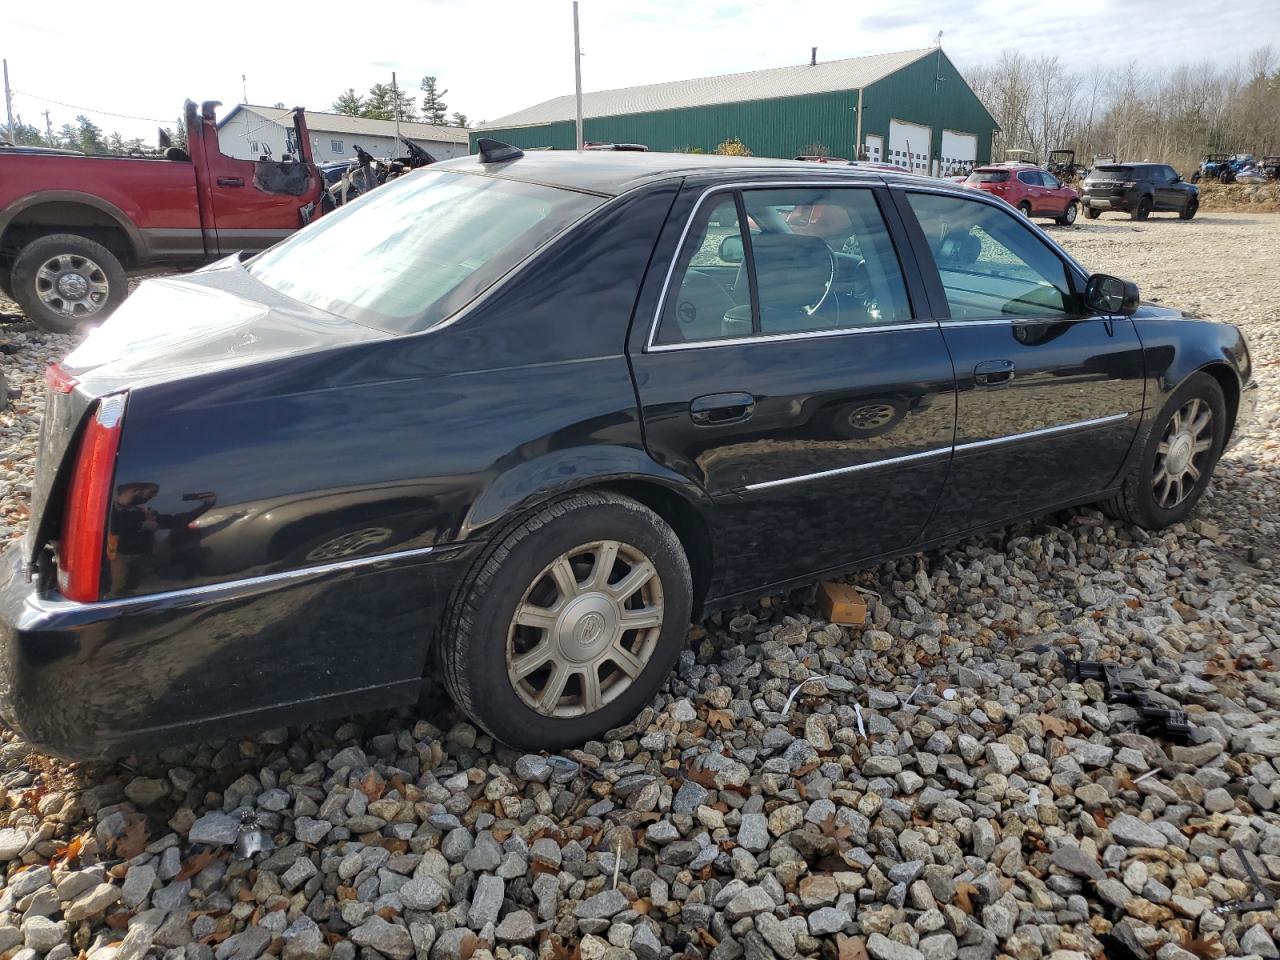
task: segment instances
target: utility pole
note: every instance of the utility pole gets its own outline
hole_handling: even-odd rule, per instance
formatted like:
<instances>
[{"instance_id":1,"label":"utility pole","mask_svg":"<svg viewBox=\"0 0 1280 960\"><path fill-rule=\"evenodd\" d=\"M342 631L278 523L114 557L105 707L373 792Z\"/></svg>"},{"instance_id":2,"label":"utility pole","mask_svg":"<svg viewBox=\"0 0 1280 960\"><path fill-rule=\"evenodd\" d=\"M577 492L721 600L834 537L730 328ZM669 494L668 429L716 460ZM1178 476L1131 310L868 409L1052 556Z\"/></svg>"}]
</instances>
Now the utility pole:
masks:
<instances>
[{"instance_id":1,"label":"utility pole","mask_svg":"<svg viewBox=\"0 0 1280 960\"><path fill-rule=\"evenodd\" d=\"M401 138L400 131L400 103L396 75L395 70L392 73L392 84L395 118L395 147L393 153L393 157L399 155L400 151Z\"/></svg>"},{"instance_id":2,"label":"utility pole","mask_svg":"<svg viewBox=\"0 0 1280 960\"><path fill-rule=\"evenodd\" d=\"M9 79L7 59L3 59L3 66L4 92L7 118L7 125L8 137L11 142L16 144L16 131L12 103L12 97ZM576 3L575 5L575 18L576 16Z\"/></svg>"},{"instance_id":3,"label":"utility pole","mask_svg":"<svg viewBox=\"0 0 1280 960\"><path fill-rule=\"evenodd\" d=\"M247 78L246 74L242 73L242 103L246 104L248 103L247 96Z\"/></svg>"},{"instance_id":4,"label":"utility pole","mask_svg":"<svg viewBox=\"0 0 1280 960\"><path fill-rule=\"evenodd\" d=\"M575 92L576 114L576 148L578 152L582 152L584 146L583 133L582 89L581 75L578 2L574 0L573 5L574 48L575 58Z\"/></svg>"},{"instance_id":5,"label":"utility pole","mask_svg":"<svg viewBox=\"0 0 1280 960\"><path fill-rule=\"evenodd\" d=\"M50 112L47 108L43 113L45 119L46 129L46 138L49 146L54 146L54 141L53 130L50 116Z\"/></svg>"}]
</instances>

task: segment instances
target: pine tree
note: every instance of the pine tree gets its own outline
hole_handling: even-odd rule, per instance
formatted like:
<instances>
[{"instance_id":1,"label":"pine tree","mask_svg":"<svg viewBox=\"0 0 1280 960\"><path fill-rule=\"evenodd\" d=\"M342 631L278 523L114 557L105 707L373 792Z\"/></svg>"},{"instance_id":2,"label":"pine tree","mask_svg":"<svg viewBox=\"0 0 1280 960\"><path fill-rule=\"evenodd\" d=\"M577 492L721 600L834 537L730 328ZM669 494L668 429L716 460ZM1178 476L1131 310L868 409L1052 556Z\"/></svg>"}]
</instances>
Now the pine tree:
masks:
<instances>
[{"instance_id":1,"label":"pine tree","mask_svg":"<svg viewBox=\"0 0 1280 960\"><path fill-rule=\"evenodd\" d=\"M460 112L453 112L452 117L454 124L459 127L468 127L468 119L466 115Z\"/></svg>"},{"instance_id":2,"label":"pine tree","mask_svg":"<svg viewBox=\"0 0 1280 960\"><path fill-rule=\"evenodd\" d=\"M389 84L375 83L370 88L360 115L368 118L390 120L395 118L393 90Z\"/></svg>"},{"instance_id":3,"label":"pine tree","mask_svg":"<svg viewBox=\"0 0 1280 960\"><path fill-rule=\"evenodd\" d=\"M69 123L64 123L55 138L55 145L69 149L76 150L80 150L80 144L79 133L76 127Z\"/></svg>"},{"instance_id":4,"label":"pine tree","mask_svg":"<svg viewBox=\"0 0 1280 960\"><path fill-rule=\"evenodd\" d=\"M23 123L20 119L15 123L14 142L18 145L28 145L41 146L46 145L53 146L57 144L47 144L45 138L35 126Z\"/></svg>"},{"instance_id":5,"label":"pine tree","mask_svg":"<svg viewBox=\"0 0 1280 960\"><path fill-rule=\"evenodd\" d=\"M433 76L424 76L419 87L425 94L422 99L422 109L424 122L437 125L447 125L448 111L444 97L449 93L447 89L437 90L437 79Z\"/></svg>"},{"instance_id":6,"label":"pine tree","mask_svg":"<svg viewBox=\"0 0 1280 960\"><path fill-rule=\"evenodd\" d=\"M350 87L332 103L333 112L350 116L364 116L365 100L355 92L354 88Z\"/></svg>"},{"instance_id":7,"label":"pine tree","mask_svg":"<svg viewBox=\"0 0 1280 960\"><path fill-rule=\"evenodd\" d=\"M117 131L113 131L106 139L106 151L114 155L122 155L128 152L121 134Z\"/></svg>"}]
</instances>

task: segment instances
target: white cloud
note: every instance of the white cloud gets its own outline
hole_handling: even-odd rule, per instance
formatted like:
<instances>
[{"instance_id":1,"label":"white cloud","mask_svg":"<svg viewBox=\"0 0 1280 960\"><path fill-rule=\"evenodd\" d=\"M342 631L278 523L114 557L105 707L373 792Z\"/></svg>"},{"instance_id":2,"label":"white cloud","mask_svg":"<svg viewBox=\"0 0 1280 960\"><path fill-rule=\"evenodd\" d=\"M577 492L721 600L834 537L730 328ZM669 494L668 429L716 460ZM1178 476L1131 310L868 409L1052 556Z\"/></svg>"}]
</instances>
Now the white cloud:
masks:
<instances>
[{"instance_id":1,"label":"white cloud","mask_svg":"<svg viewBox=\"0 0 1280 960\"><path fill-rule=\"evenodd\" d=\"M175 123L184 97L239 102L243 72L250 101L323 109L348 85L361 90L397 71L401 85L415 91L422 74L433 73L449 91L448 104L474 120L490 119L573 90L571 11L569 0L489 0L485 3L409 0L387 3L317 2L224 7L170 0L104 4L99 0L59 0L56 18L45 17L36 4L6 11L1 32L22 121L43 126L42 110L49 108L55 128L82 111L47 102L54 100ZM1258 14L1276 2L1219 6L1206 16L1203 0L1092 0L1014 5L998 0L932 2L896 0L850 3L833 0L581 0L584 87L593 90L806 62L812 45L827 59L927 46L941 28L944 47L961 68L993 58L1002 47L1018 47L1029 53L1055 53L1080 70L1137 59L1156 68L1182 60L1235 61L1265 42L1280 44L1280 16ZM153 140L155 124L87 111L102 128Z\"/></svg>"}]
</instances>

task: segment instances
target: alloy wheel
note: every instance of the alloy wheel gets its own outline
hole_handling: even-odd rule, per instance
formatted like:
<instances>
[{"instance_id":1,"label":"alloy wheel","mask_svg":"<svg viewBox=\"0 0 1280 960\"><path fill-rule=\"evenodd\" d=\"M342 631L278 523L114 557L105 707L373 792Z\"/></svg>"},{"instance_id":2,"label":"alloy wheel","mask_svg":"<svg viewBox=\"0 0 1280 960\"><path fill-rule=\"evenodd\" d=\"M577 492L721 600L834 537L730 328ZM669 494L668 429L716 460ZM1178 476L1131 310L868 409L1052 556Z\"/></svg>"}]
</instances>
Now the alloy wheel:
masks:
<instances>
[{"instance_id":1,"label":"alloy wheel","mask_svg":"<svg viewBox=\"0 0 1280 960\"><path fill-rule=\"evenodd\" d=\"M50 309L69 317L86 319L94 315L106 304L109 294L109 284L106 274L100 265L88 258L77 254L60 254L47 259L36 272L35 284L37 296Z\"/></svg>"},{"instance_id":2,"label":"alloy wheel","mask_svg":"<svg viewBox=\"0 0 1280 960\"><path fill-rule=\"evenodd\" d=\"M896 413L895 407L888 403L872 403L855 407L848 415L849 426L859 430L879 429L892 421Z\"/></svg>"},{"instance_id":3,"label":"alloy wheel","mask_svg":"<svg viewBox=\"0 0 1280 960\"><path fill-rule=\"evenodd\" d=\"M582 544L558 556L536 576L517 605L509 628L506 649L508 677L514 690L524 703L539 714L554 717L575 717L593 713L622 694L642 674L658 645L663 619L662 582L652 561L636 547L613 539Z\"/></svg>"},{"instance_id":4,"label":"alloy wheel","mask_svg":"<svg viewBox=\"0 0 1280 960\"><path fill-rule=\"evenodd\" d=\"M1208 404L1199 398L1192 398L1174 413L1158 446L1152 481L1154 499L1160 507L1167 510L1175 507L1189 496L1206 469L1213 445L1213 414Z\"/></svg>"}]
</instances>

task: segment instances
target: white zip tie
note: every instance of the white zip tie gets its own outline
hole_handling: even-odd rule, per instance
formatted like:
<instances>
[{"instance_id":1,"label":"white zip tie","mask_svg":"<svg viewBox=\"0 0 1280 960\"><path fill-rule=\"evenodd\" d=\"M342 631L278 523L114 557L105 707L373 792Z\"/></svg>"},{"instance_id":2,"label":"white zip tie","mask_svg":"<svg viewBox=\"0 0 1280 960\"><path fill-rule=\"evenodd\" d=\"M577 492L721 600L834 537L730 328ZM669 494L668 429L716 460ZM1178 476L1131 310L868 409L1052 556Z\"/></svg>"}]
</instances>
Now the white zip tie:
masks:
<instances>
[{"instance_id":1,"label":"white zip tie","mask_svg":"<svg viewBox=\"0 0 1280 960\"><path fill-rule=\"evenodd\" d=\"M859 734L865 739L866 737L866 731L864 725L860 703L855 703L854 707Z\"/></svg>"},{"instance_id":2,"label":"white zip tie","mask_svg":"<svg viewBox=\"0 0 1280 960\"><path fill-rule=\"evenodd\" d=\"M922 686L922 684L917 684L911 693L903 702L903 706L910 704L916 694L918 693Z\"/></svg>"},{"instance_id":3,"label":"white zip tie","mask_svg":"<svg viewBox=\"0 0 1280 960\"><path fill-rule=\"evenodd\" d=\"M807 678L795 686L790 693L785 703L781 716L786 719L794 700L802 688L807 684L813 681L821 680L825 680L827 676L821 675L814 675Z\"/></svg>"},{"instance_id":4,"label":"white zip tie","mask_svg":"<svg viewBox=\"0 0 1280 960\"><path fill-rule=\"evenodd\" d=\"M1134 784L1140 783L1154 776L1162 771L1162 768L1157 767L1141 775L1133 780Z\"/></svg>"}]
</instances>

